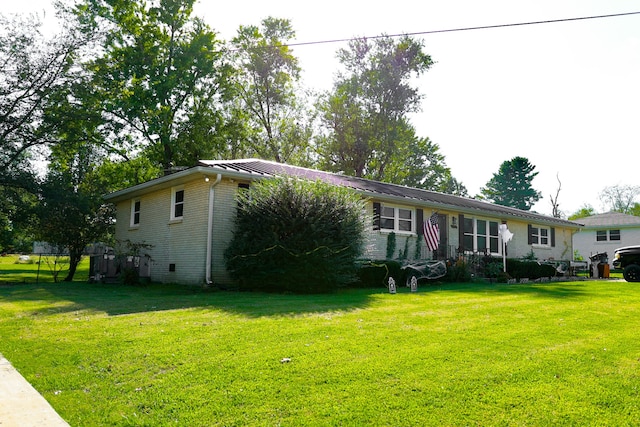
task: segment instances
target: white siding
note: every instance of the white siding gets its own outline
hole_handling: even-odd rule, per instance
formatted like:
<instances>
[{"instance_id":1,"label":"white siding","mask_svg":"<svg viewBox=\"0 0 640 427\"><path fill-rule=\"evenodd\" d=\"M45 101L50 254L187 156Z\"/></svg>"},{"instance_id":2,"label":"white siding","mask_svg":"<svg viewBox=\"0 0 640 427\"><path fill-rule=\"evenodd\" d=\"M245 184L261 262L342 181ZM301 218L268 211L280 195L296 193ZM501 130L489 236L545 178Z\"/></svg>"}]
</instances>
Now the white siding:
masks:
<instances>
[{"instance_id":1,"label":"white siding","mask_svg":"<svg viewBox=\"0 0 640 427\"><path fill-rule=\"evenodd\" d=\"M171 187L153 190L141 196L136 194L135 200L140 200L140 224L132 228L130 224L132 198L117 203L116 238L121 241L129 240L136 243L146 243L154 246L147 252L152 256L151 280L159 282L170 282L201 285L205 283L206 276L207 231L209 208L209 199L213 188L213 213L211 259L211 278L214 283L230 284L224 261L224 252L233 235L236 204L235 197L239 183L224 177L214 188L215 177L207 183L202 175L194 175L192 179L179 185L185 190L183 219L171 222ZM555 226L555 247L536 247L528 244L528 223L509 219L507 224L514 237L508 245L507 257L518 258L528 255L532 249L539 260L549 259L564 260L573 259L572 230ZM408 249L407 260L413 260L416 256L416 241L420 241L422 259L430 258L431 254L426 249L421 232L421 224L416 224L414 233L396 233L396 250L393 257L399 258L399 252ZM367 226L367 239L363 257L370 259L385 259L389 231L375 230L370 222ZM459 246L459 233L458 212L440 210L439 214L447 215L448 246L455 251ZM430 207L408 206L408 208L422 209L426 220L434 210ZM475 217L481 219L501 222L501 219L465 213L465 217ZM369 223L373 209L373 201L368 199L366 206ZM175 265L175 271L169 271L171 264Z\"/></svg>"},{"instance_id":2,"label":"white siding","mask_svg":"<svg viewBox=\"0 0 640 427\"><path fill-rule=\"evenodd\" d=\"M625 228L613 226L599 227L599 230L620 229L620 241L604 241L600 242L596 241L596 229L589 229L585 228L581 230L573 236L573 243L575 248L582 257L588 261L590 256L607 251L609 264L612 264L615 249L620 247L640 244L640 228Z\"/></svg>"},{"instance_id":3,"label":"white siding","mask_svg":"<svg viewBox=\"0 0 640 427\"><path fill-rule=\"evenodd\" d=\"M133 242L154 245L151 249L143 252L150 254L152 259L151 272L151 280L165 283L204 284L206 277L206 265L207 225L210 188L211 182L207 183L202 179L197 179L183 185L185 192L184 212L182 220L171 221L171 188L155 191L140 197L140 224L136 227L130 227L131 200L119 202L116 229L116 238L121 241L128 240ZM223 179L214 189L214 206L212 268L212 277L214 281L227 281L223 257L223 252L231 236L232 220L230 210L235 209L234 195L238 185ZM175 265L175 271L170 271L170 264Z\"/></svg>"}]
</instances>

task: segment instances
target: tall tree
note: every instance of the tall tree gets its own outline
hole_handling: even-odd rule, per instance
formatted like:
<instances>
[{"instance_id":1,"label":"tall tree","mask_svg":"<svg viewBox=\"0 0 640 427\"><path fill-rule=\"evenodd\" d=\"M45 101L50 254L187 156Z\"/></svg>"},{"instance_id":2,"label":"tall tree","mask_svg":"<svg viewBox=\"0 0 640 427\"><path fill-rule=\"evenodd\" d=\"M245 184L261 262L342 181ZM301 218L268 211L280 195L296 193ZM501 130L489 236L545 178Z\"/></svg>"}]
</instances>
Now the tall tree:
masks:
<instances>
[{"instance_id":1,"label":"tall tree","mask_svg":"<svg viewBox=\"0 0 640 427\"><path fill-rule=\"evenodd\" d=\"M51 105L46 109L45 121L58 120L59 122L51 136L56 138L59 142L51 147L47 174L39 189L39 204L35 210L37 219L34 223L33 231L36 237L60 249L66 249L69 254L69 271L64 281L72 281L87 244L108 240L112 230L114 215L113 208L104 204L103 194L114 188L109 188L96 172L96 167L104 161L105 148L95 143L93 136L96 127L85 122L75 109L68 109L69 104L63 103L59 105Z\"/></svg>"},{"instance_id":2,"label":"tall tree","mask_svg":"<svg viewBox=\"0 0 640 427\"><path fill-rule=\"evenodd\" d=\"M202 157L208 157L224 143L224 136L215 137L223 127L220 104L229 93L229 79L232 69L223 60L223 47L213 31L200 19L192 16L194 0L159 0L149 3L143 0L88 0L76 7L75 11L86 32L104 32L101 56L88 64L87 69L92 75L92 99L101 101L100 110L107 121L103 131L126 152L135 153L145 150L145 154L166 170L177 164L189 166Z\"/></svg>"},{"instance_id":3,"label":"tall tree","mask_svg":"<svg viewBox=\"0 0 640 427\"><path fill-rule=\"evenodd\" d=\"M239 71L237 86L240 101L236 106L251 113L245 116L250 130L248 136L252 151L262 158L273 159L280 162L292 162L306 153L311 134L309 126L305 126L306 121L303 106L296 94L296 85L299 81L301 71L296 58L287 43L296 36L289 20L269 17L261 21L261 26L241 26L232 42L235 49L234 56Z\"/></svg>"},{"instance_id":4,"label":"tall tree","mask_svg":"<svg viewBox=\"0 0 640 427\"><path fill-rule=\"evenodd\" d=\"M624 185L607 186L600 192L599 197L605 208L607 210L619 212L627 214L631 214L637 199L640 194L640 186Z\"/></svg>"},{"instance_id":5,"label":"tall tree","mask_svg":"<svg viewBox=\"0 0 640 427\"><path fill-rule=\"evenodd\" d=\"M24 16L16 15L10 18L0 15L0 184L13 182L20 171L31 168L30 160L34 160L35 150L51 143L48 130L43 128L43 107L52 92L64 87L68 84L68 72L73 64L74 54L80 42L65 30L49 39L40 33L41 23L37 15Z\"/></svg>"},{"instance_id":6,"label":"tall tree","mask_svg":"<svg viewBox=\"0 0 640 427\"><path fill-rule=\"evenodd\" d=\"M407 133L407 114L419 110L422 96L412 84L412 79L427 71L433 65L430 56L424 53L422 43L406 36L396 40L390 37L381 37L374 40L358 39L351 41L348 48L338 50L338 58L345 70L337 75L333 89L320 100L319 105L326 134L318 141L322 167L352 175L385 181L387 170L414 141L412 133Z\"/></svg>"},{"instance_id":7,"label":"tall tree","mask_svg":"<svg viewBox=\"0 0 640 427\"><path fill-rule=\"evenodd\" d=\"M55 102L56 94L63 93L74 80L73 68L80 47L86 45L86 39L65 20L61 20L62 26L56 34L46 35L41 32L42 24L38 14L24 15L0 16L0 235L0 247L24 250L31 245L32 238L28 227L34 220L28 215L37 199L37 176L42 168L40 161L45 159L51 147L60 141L53 136L57 123L45 120L47 107Z\"/></svg>"},{"instance_id":8,"label":"tall tree","mask_svg":"<svg viewBox=\"0 0 640 427\"><path fill-rule=\"evenodd\" d=\"M542 197L540 192L536 191L532 186L532 180L537 176L538 172L534 172L535 166L530 163L529 160L523 157L514 157L513 159L503 162L499 169L480 191L480 197L500 205L513 207L524 210L530 210L533 205Z\"/></svg>"},{"instance_id":9,"label":"tall tree","mask_svg":"<svg viewBox=\"0 0 640 427\"><path fill-rule=\"evenodd\" d=\"M66 248L69 253L69 269L64 281L72 281L83 253L87 245L104 239L109 236L113 223L114 213L109 205L104 205L102 199L102 191L92 188L85 183L81 185L76 185L73 170L56 170L52 169L41 187L40 194L40 203L36 210L37 221L33 225L35 236L57 248Z\"/></svg>"}]
</instances>

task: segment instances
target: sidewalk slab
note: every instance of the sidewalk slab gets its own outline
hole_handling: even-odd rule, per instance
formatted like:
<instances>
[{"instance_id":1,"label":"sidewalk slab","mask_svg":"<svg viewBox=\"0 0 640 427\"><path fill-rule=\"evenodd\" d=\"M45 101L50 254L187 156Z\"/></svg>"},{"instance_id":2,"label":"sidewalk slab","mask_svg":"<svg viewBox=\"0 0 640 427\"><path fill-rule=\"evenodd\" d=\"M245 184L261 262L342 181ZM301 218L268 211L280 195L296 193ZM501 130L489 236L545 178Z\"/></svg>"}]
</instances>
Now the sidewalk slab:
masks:
<instances>
[{"instance_id":1,"label":"sidewalk slab","mask_svg":"<svg viewBox=\"0 0 640 427\"><path fill-rule=\"evenodd\" d=\"M22 376L10 363L7 359L0 355L0 427L69 427L69 424L62 419L51 406Z\"/></svg>"}]
</instances>

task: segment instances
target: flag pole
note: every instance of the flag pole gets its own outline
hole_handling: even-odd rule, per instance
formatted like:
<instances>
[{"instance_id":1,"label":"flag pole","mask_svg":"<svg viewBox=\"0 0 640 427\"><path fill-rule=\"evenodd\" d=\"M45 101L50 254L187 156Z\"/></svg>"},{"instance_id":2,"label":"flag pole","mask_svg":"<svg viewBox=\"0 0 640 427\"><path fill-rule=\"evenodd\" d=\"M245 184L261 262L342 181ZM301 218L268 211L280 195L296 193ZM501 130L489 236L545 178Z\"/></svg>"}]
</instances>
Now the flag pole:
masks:
<instances>
[{"instance_id":1,"label":"flag pole","mask_svg":"<svg viewBox=\"0 0 640 427\"><path fill-rule=\"evenodd\" d=\"M507 270L506 267L506 244L503 237L501 235L502 246L503 264L503 271L505 274Z\"/></svg>"}]
</instances>

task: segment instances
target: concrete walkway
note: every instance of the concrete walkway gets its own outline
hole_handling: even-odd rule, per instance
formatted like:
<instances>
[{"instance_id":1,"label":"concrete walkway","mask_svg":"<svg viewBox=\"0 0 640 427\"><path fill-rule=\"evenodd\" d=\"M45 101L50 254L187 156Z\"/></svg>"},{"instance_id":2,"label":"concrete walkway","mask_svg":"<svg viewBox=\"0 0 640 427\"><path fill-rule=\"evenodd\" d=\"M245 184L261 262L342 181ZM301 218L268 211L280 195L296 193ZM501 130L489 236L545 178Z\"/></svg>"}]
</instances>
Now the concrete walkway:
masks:
<instances>
[{"instance_id":1,"label":"concrete walkway","mask_svg":"<svg viewBox=\"0 0 640 427\"><path fill-rule=\"evenodd\" d=\"M69 427L68 423L63 420L43 397L32 387L4 357L0 354L0 427Z\"/></svg>"}]
</instances>

